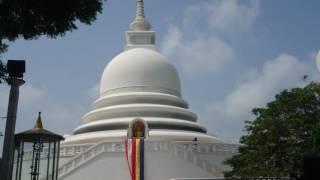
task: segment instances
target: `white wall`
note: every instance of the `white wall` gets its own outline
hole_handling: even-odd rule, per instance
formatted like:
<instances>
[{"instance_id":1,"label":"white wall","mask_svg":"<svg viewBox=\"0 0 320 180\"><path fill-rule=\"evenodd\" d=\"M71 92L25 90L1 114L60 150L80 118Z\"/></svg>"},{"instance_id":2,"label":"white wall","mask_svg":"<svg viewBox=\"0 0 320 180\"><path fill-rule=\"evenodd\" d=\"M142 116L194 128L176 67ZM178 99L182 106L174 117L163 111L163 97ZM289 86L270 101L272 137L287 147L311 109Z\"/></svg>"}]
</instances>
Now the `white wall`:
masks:
<instances>
[{"instance_id":1,"label":"white wall","mask_svg":"<svg viewBox=\"0 0 320 180\"><path fill-rule=\"evenodd\" d=\"M175 155L169 151L163 152L146 152L145 159L145 180L168 180L179 177L179 178L186 177L190 178L203 177L212 177L213 175L197 167L188 161L181 158ZM59 180L103 180L107 179L116 180L131 180L126 159L124 153L116 152L114 153L105 153L88 162L84 166L80 167L64 178Z\"/></svg>"}]
</instances>

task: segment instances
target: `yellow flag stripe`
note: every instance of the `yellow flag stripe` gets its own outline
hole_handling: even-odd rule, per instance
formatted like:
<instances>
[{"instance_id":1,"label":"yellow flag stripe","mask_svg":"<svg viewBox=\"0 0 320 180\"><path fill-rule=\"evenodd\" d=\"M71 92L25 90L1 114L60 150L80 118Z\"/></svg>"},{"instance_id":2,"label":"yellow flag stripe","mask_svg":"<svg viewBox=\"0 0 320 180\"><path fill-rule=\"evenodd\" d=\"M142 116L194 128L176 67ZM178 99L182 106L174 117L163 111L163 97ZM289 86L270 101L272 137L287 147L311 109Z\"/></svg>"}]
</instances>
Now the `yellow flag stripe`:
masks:
<instances>
[{"instance_id":1,"label":"yellow flag stripe","mask_svg":"<svg viewBox=\"0 0 320 180\"><path fill-rule=\"evenodd\" d=\"M140 139L136 139L136 170L135 168L136 172L136 180L140 180Z\"/></svg>"}]
</instances>

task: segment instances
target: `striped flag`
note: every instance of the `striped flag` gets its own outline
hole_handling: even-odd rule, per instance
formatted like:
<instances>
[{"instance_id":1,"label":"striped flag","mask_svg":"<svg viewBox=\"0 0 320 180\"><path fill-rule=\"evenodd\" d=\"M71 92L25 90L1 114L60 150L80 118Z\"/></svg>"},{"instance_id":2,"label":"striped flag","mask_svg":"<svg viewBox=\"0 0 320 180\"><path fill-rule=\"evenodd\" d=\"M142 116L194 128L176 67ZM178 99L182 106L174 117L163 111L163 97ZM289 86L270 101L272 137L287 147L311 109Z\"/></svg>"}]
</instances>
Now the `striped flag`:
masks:
<instances>
[{"instance_id":1,"label":"striped flag","mask_svg":"<svg viewBox=\"0 0 320 180\"><path fill-rule=\"evenodd\" d=\"M125 142L126 157L127 159L129 169L132 180L144 180L144 139L138 139L135 138L131 139L127 139Z\"/></svg>"}]
</instances>

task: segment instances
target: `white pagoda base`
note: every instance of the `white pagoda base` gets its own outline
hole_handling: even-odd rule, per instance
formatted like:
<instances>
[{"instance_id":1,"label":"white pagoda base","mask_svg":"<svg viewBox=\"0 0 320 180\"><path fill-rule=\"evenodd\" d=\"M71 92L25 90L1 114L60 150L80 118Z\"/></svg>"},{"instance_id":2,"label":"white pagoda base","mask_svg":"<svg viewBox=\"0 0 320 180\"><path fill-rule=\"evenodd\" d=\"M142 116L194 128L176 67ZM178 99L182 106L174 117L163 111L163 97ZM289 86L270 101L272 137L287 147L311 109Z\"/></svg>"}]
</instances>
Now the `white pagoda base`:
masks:
<instances>
[{"instance_id":1,"label":"white pagoda base","mask_svg":"<svg viewBox=\"0 0 320 180\"><path fill-rule=\"evenodd\" d=\"M223 177L223 172L229 168L222 163L225 159L237 153L238 145L218 143L206 143L192 142L150 141L146 140L145 145L145 180L165 180L185 178L195 178L193 179L204 178ZM128 164L125 154L124 142L101 142L96 144L66 145L61 147L61 152L59 174L59 180L103 180L107 179L114 180L131 180Z\"/></svg>"}]
</instances>

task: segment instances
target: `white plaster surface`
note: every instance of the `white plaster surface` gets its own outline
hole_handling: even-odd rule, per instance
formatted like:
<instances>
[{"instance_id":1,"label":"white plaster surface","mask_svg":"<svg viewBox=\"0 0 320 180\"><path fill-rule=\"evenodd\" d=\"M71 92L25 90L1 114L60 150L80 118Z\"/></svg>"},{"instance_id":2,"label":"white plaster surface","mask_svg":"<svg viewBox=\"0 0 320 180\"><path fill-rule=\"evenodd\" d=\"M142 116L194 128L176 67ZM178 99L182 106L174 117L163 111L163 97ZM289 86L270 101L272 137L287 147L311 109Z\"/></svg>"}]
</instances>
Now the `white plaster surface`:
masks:
<instances>
[{"instance_id":1,"label":"white plaster surface","mask_svg":"<svg viewBox=\"0 0 320 180\"><path fill-rule=\"evenodd\" d=\"M167 180L178 177L199 178L213 177L215 175L203 169L202 169L195 164L180 156L174 154L173 151L167 150L161 150L156 152L152 151L146 151L145 158L145 180ZM73 171L63 178L60 178L60 180L83 180L87 179L98 180L110 179L115 180L130 180L130 176L129 172L126 158L124 152L110 152L108 153L104 153L94 158L89 161L84 165L77 168ZM213 156L221 156L218 154L210 154Z\"/></svg>"},{"instance_id":2,"label":"white plaster surface","mask_svg":"<svg viewBox=\"0 0 320 180\"><path fill-rule=\"evenodd\" d=\"M163 55L153 50L144 48L135 48L123 52L114 58L108 65L104 71L102 76L100 90L100 95L109 90L127 87L138 86L147 86L156 87L169 89L174 90L180 92L180 83L179 78L175 69L166 59Z\"/></svg>"}]
</instances>

